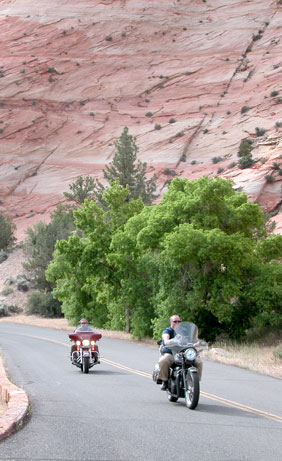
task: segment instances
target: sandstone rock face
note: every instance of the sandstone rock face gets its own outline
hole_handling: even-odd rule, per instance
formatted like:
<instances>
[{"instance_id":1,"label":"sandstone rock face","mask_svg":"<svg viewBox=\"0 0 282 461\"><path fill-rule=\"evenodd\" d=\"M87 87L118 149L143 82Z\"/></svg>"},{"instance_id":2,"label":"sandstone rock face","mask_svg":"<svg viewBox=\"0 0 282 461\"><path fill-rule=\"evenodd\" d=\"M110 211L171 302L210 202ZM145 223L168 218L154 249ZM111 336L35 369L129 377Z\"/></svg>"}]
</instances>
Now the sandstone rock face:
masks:
<instances>
[{"instance_id":1,"label":"sandstone rock face","mask_svg":"<svg viewBox=\"0 0 282 461\"><path fill-rule=\"evenodd\" d=\"M64 200L63 194L79 175L89 175L103 180L103 167L113 159L114 143L126 125L130 134L136 136L140 160L147 163L149 176L156 173L158 177L158 193L164 193L169 178L163 171L169 167L180 177L195 179L202 175L219 176L233 180L235 188L242 190L265 207L268 212L276 212L276 232L282 232L281 194L282 168L282 41L281 33L282 7L277 0L211 0L162 0L158 1L132 0L75 1L71 0L0 0L0 29L1 51L0 74L0 190L1 198L0 211L14 216L19 241L24 237L24 229L40 220L48 221L50 212L57 203ZM253 157L256 161L252 168L240 169L232 164L238 161L238 151L241 140L247 137L253 140ZM273 176L272 182L265 180L267 175Z\"/></svg>"}]
</instances>

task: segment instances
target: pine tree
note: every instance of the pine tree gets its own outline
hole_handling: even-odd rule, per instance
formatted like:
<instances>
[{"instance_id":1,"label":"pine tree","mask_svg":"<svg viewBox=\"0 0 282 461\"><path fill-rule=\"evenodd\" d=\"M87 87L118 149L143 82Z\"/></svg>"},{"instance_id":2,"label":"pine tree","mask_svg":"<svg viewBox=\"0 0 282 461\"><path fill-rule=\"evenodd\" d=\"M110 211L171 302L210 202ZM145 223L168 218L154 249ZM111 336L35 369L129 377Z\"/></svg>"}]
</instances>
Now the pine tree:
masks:
<instances>
[{"instance_id":1,"label":"pine tree","mask_svg":"<svg viewBox=\"0 0 282 461\"><path fill-rule=\"evenodd\" d=\"M145 205L151 205L154 198L154 193L156 189L156 178L155 174L151 179L146 180L146 174L147 164L137 160L137 156L138 148L136 144L136 139L128 133L128 127L125 127L118 141L115 142L116 152L112 162L103 171L105 179L110 182L118 180L121 187L125 188L127 184L129 187L129 199L136 199L141 196Z\"/></svg>"},{"instance_id":2,"label":"pine tree","mask_svg":"<svg viewBox=\"0 0 282 461\"><path fill-rule=\"evenodd\" d=\"M82 205L86 198L91 199L95 198L95 181L92 177L88 176L85 177L79 176L75 182L69 185L71 192L64 192L64 196L66 197L68 201L71 201L78 205Z\"/></svg>"}]
</instances>

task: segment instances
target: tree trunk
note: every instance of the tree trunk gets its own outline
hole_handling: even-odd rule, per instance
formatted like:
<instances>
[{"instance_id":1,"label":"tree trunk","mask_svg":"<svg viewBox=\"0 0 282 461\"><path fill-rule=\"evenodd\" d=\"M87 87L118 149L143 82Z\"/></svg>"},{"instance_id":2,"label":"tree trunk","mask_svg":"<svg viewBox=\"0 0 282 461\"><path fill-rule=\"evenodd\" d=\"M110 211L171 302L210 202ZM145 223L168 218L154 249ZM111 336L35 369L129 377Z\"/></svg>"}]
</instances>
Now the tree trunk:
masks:
<instances>
[{"instance_id":1,"label":"tree trunk","mask_svg":"<svg viewBox=\"0 0 282 461\"><path fill-rule=\"evenodd\" d=\"M126 329L126 333L130 333L130 311L128 307L125 307L125 319Z\"/></svg>"}]
</instances>

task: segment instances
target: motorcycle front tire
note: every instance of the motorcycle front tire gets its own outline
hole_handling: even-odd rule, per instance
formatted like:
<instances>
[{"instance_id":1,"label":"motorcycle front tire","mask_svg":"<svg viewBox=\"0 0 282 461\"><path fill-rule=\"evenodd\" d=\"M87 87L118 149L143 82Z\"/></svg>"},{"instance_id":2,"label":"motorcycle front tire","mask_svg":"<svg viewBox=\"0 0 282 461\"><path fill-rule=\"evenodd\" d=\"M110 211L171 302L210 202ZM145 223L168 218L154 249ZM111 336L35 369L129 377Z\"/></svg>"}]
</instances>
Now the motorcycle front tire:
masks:
<instances>
[{"instance_id":1,"label":"motorcycle front tire","mask_svg":"<svg viewBox=\"0 0 282 461\"><path fill-rule=\"evenodd\" d=\"M88 373L89 371L89 357L84 357L83 359L82 368L82 372L84 373Z\"/></svg>"},{"instance_id":2,"label":"motorcycle front tire","mask_svg":"<svg viewBox=\"0 0 282 461\"><path fill-rule=\"evenodd\" d=\"M187 391L185 388L185 401L187 408L191 409L195 409L198 404L200 392L199 379L198 374L195 372L189 372L189 370L188 370L186 375L186 379Z\"/></svg>"}]
</instances>

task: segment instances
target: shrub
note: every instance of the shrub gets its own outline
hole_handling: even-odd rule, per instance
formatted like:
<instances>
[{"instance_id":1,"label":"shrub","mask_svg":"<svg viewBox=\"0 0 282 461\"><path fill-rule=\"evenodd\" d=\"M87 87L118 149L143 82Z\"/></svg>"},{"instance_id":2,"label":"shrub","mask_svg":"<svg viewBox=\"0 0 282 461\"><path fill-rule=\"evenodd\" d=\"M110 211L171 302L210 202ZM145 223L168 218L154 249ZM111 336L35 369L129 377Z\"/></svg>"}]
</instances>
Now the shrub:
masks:
<instances>
[{"instance_id":1,"label":"shrub","mask_svg":"<svg viewBox=\"0 0 282 461\"><path fill-rule=\"evenodd\" d=\"M176 122L177 121L173 118L170 118L169 121L170 124L172 124Z\"/></svg>"},{"instance_id":2,"label":"shrub","mask_svg":"<svg viewBox=\"0 0 282 461\"><path fill-rule=\"evenodd\" d=\"M261 32L257 34L253 34L253 41L256 41L262 38L262 36Z\"/></svg>"},{"instance_id":3,"label":"shrub","mask_svg":"<svg viewBox=\"0 0 282 461\"><path fill-rule=\"evenodd\" d=\"M5 261L8 257L8 254L2 250L0 250L0 264Z\"/></svg>"},{"instance_id":4,"label":"shrub","mask_svg":"<svg viewBox=\"0 0 282 461\"><path fill-rule=\"evenodd\" d=\"M275 180L275 178L270 174L269 174L265 176L265 180L269 183L273 183Z\"/></svg>"},{"instance_id":5,"label":"shrub","mask_svg":"<svg viewBox=\"0 0 282 461\"><path fill-rule=\"evenodd\" d=\"M238 167L241 169L243 169L248 168L252 166L254 162L252 158L252 154L241 157L238 163Z\"/></svg>"},{"instance_id":6,"label":"shrub","mask_svg":"<svg viewBox=\"0 0 282 461\"><path fill-rule=\"evenodd\" d=\"M282 127L282 122L278 121L275 123L275 127L278 128Z\"/></svg>"},{"instance_id":7,"label":"shrub","mask_svg":"<svg viewBox=\"0 0 282 461\"><path fill-rule=\"evenodd\" d=\"M241 140L238 153L238 157L242 157L251 155L252 147L252 140L250 139L245 138Z\"/></svg>"},{"instance_id":8,"label":"shrub","mask_svg":"<svg viewBox=\"0 0 282 461\"><path fill-rule=\"evenodd\" d=\"M196 164L196 160L192 160L191 163L191 165L195 165Z\"/></svg>"},{"instance_id":9,"label":"shrub","mask_svg":"<svg viewBox=\"0 0 282 461\"><path fill-rule=\"evenodd\" d=\"M106 36L105 40L108 41L112 41L112 37L110 36Z\"/></svg>"},{"instance_id":10,"label":"shrub","mask_svg":"<svg viewBox=\"0 0 282 461\"><path fill-rule=\"evenodd\" d=\"M49 73L57 73L57 70L53 67L49 67L48 70Z\"/></svg>"},{"instance_id":11,"label":"shrub","mask_svg":"<svg viewBox=\"0 0 282 461\"><path fill-rule=\"evenodd\" d=\"M177 176L177 173L173 170L169 169L171 168L166 168L163 170L163 174L167 175L176 176Z\"/></svg>"},{"instance_id":12,"label":"shrub","mask_svg":"<svg viewBox=\"0 0 282 461\"><path fill-rule=\"evenodd\" d=\"M259 137L263 136L265 134L266 130L263 128L256 127L255 129L256 131L256 136Z\"/></svg>"},{"instance_id":13,"label":"shrub","mask_svg":"<svg viewBox=\"0 0 282 461\"><path fill-rule=\"evenodd\" d=\"M25 309L25 315L39 315L43 317L48 317L55 318L64 316L61 311L61 303L53 298L52 294L48 292L49 293L44 293L37 291L39 292L34 292L28 296L27 303Z\"/></svg>"},{"instance_id":14,"label":"shrub","mask_svg":"<svg viewBox=\"0 0 282 461\"><path fill-rule=\"evenodd\" d=\"M15 226L12 222L11 218L10 217L6 217L1 214L0 215L0 250L4 250L10 248L14 243L16 239L15 240L14 234Z\"/></svg>"},{"instance_id":15,"label":"shrub","mask_svg":"<svg viewBox=\"0 0 282 461\"><path fill-rule=\"evenodd\" d=\"M221 172L224 172L224 168L220 167L219 169L218 167L217 174L223 173Z\"/></svg>"},{"instance_id":16,"label":"shrub","mask_svg":"<svg viewBox=\"0 0 282 461\"><path fill-rule=\"evenodd\" d=\"M155 130L160 130L162 128L160 124L155 124L155 128L154 126Z\"/></svg>"},{"instance_id":17,"label":"shrub","mask_svg":"<svg viewBox=\"0 0 282 461\"><path fill-rule=\"evenodd\" d=\"M154 115L150 112L148 112L144 115L147 117L151 117Z\"/></svg>"},{"instance_id":18,"label":"shrub","mask_svg":"<svg viewBox=\"0 0 282 461\"><path fill-rule=\"evenodd\" d=\"M184 132L182 130L180 133L179 131L176 135L176 137L183 137L184 136Z\"/></svg>"},{"instance_id":19,"label":"shrub","mask_svg":"<svg viewBox=\"0 0 282 461\"><path fill-rule=\"evenodd\" d=\"M270 96L273 97L277 96L279 93L279 92L275 90L271 92Z\"/></svg>"},{"instance_id":20,"label":"shrub","mask_svg":"<svg viewBox=\"0 0 282 461\"><path fill-rule=\"evenodd\" d=\"M241 114L243 114L250 110L251 108L248 106L243 106L241 109Z\"/></svg>"},{"instance_id":21,"label":"shrub","mask_svg":"<svg viewBox=\"0 0 282 461\"><path fill-rule=\"evenodd\" d=\"M230 169L235 167L237 164L236 162L232 162L228 165L228 169L229 167Z\"/></svg>"},{"instance_id":22,"label":"shrub","mask_svg":"<svg viewBox=\"0 0 282 461\"><path fill-rule=\"evenodd\" d=\"M219 155L218 157L214 157L212 158L212 162L215 164L222 161L222 159Z\"/></svg>"},{"instance_id":23,"label":"shrub","mask_svg":"<svg viewBox=\"0 0 282 461\"><path fill-rule=\"evenodd\" d=\"M5 287L4 287L1 293L1 295L6 296L7 296L12 293L13 293L13 288L12 288L8 286L7 286Z\"/></svg>"},{"instance_id":24,"label":"shrub","mask_svg":"<svg viewBox=\"0 0 282 461\"><path fill-rule=\"evenodd\" d=\"M273 165L272 164L274 170L279 170L280 168L280 164L279 164L276 162L274 162Z\"/></svg>"}]
</instances>

